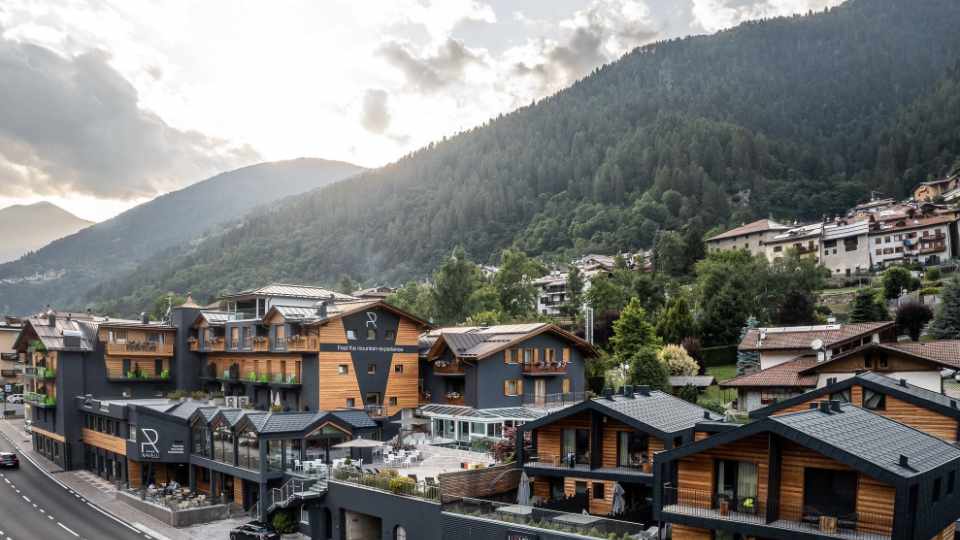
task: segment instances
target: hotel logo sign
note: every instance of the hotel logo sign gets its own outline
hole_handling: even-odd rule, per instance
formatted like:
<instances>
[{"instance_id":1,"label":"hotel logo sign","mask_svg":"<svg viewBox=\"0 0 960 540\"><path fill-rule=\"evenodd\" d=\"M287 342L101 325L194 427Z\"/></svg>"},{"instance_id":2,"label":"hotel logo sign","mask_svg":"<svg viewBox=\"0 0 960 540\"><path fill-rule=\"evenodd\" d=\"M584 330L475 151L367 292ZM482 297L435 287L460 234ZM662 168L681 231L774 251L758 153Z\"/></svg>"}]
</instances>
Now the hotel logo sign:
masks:
<instances>
[{"instance_id":1,"label":"hotel logo sign","mask_svg":"<svg viewBox=\"0 0 960 540\"><path fill-rule=\"evenodd\" d=\"M140 453L142 458L147 459L160 459L160 454L157 444L159 439L159 435L156 429L148 428L141 428L140 430L145 440L140 446Z\"/></svg>"}]
</instances>

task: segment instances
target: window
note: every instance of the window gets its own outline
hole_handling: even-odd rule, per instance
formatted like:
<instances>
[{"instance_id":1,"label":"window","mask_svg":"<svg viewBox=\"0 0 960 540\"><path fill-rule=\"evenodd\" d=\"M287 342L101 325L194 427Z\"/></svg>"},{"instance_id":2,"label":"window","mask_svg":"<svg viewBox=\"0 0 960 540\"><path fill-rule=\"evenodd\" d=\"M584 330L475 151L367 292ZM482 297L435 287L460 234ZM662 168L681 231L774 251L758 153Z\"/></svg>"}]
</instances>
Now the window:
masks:
<instances>
[{"instance_id":1,"label":"window","mask_svg":"<svg viewBox=\"0 0 960 540\"><path fill-rule=\"evenodd\" d=\"M232 327L230 330L231 342L232 347L239 347L239 327Z\"/></svg>"},{"instance_id":2,"label":"window","mask_svg":"<svg viewBox=\"0 0 960 540\"><path fill-rule=\"evenodd\" d=\"M345 375L349 373L349 369L347 364L340 364L337 369L339 375Z\"/></svg>"},{"instance_id":3,"label":"window","mask_svg":"<svg viewBox=\"0 0 960 540\"><path fill-rule=\"evenodd\" d=\"M562 381L562 393L566 394L571 392L571 379L565 377Z\"/></svg>"},{"instance_id":4,"label":"window","mask_svg":"<svg viewBox=\"0 0 960 540\"><path fill-rule=\"evenodd\" d=\"M365 397L365 401L367 405L378 405L381 403L380 394L375 392L371 393L367 393Z\"/></svg>"},{"instance_id":5,"label":"window","mask_svg":"<svg viewBox=\"0 0 960 540\"><path fill-rule=\"evenodd\" d=\"M349 408L354 408L355 406L355 398L346 398L346 407Z\"/></svg>"},{"instance_id":6,"label":"window","mask_svg":"<svg viewBox=\"0 0 960 540\"><path fill-rule=\"evenodd\" d=\"M407 534L405 530L402 526L398 525L394 529L393 536L393 540L407 540Z\"/></svg>"},{"instance_id":7,"label":"window","mask_svg":"<svg viewBox=\"0 0 960 540\"><path fill-rule=\"evenodd\" d=\"M504 381L504 395L509 396L516 396L522 394L522 381L518 379L509 379Z\"/></svg>"},{"instance_id":8,"label":"window","mask_svg":"<svg viewBox=\"0 0 960 540\"><path fill-rule=\"evenodd\" d=\"M528 364L532 362L533 360L533 349L523 349L522 352L523 356L522 359L523 363Z\"/></svg>"},{"instance_id":9,"label":"window","mask_svg":"<svg viewBox=\"0 0 960 540\"><path fill-rule=\"evenodd\" d=\"M544 350L544 361L550 363L554 363L556 356L556 349L549 348Z\"/></svg>"},{"instance_id":10,"label":"window","mask_svg":"<svg viewBox=\"0 0 960 540\"><path fill-rule=\"evenodd\" d=\"M617 433L617 465L621 467L640 467L644 463L648 461L649 437L645 434L634 431L621 431Z\"/></svg>"},{"instance_id":11,"label":"window","mask_svg":"<svg viewBox=\"0 0 960 540\"><path fill-rule=\"evenodd\" d=\"M376 364L372 363L368 363L367 371L368 375L375 375L376 373Z\"/></svg>"},{"instance_id":12,"label":"window","mask_svg":"<svg viewBox=\"0 0 960 540\"><path fill-rule=\"evenodd\" d=\"M393 342L395 339L396 335L396 331L391 329L389 329L385 331L384 340L389 342Z\"/></svg>"},{"instance_id":13,"label":"window","mask_svg":"<svg viewBox=\"0 0 960 540\"><path fill-rule=\"evenodd\" d=\"M164 371L163 360L161 359L155 359L154 372L154 376L156 377L160 377L163 371Z\"/></svg>"},{"instance_id":14,"label":"window","mask_svg":"<svg viewBox=\"0 0 960 540\"><path fill-rule=\"evenodd\" d=\"M519 351L516 349L507 349L504 353L504 360L506 364L514 364L518 363L519 359Z\"/></svg>"},{"instance_id":15,"label":"window","mask_svg":"<svg viewBox=\"0 0 960 540\"><path fill-rule=\"evenodd\" d=\"M372 341L376 340L377 336L376 335L376 329L372 328L368 328L366 334L366 338L368 341Z\"/></svg>"},{"instance_id":16,"label":"window","mask_svg":"<svg viewBox=\"0 0 960 540\"><path fill-rule=\"evenodd\" d=\"M884 369L888 367L888 359L886 355L882 354L879 359L878 363L878 367L880 368L884 368Z\"/></svg>"},{"instance_id":17,"label":"window","mask_svg":"<svg viewBox=\"0 0 960 540\"><path fill-rule=\"evenodd\" d=\"M831 394L829 396L830 401L838 401L846 403L851 403L851 390L848 388Z\"/></svg>"},{"instance_id":18,"label":"window","mask_svg":"<svg viewBox=\"0 0 960 540\"><path fill-rule=\"evenodd\" d=\"M585 429L572 429L568 428L562 430L561 449L561 459L568 463L571 458L578 464L589 464L589 430Z\"/></svg>"},{"instance_id":19,"label":"window","mask_svg":"<svg viewBox=\"0 0 960 540\"><path fill-rule=\"evenodd\" d=\"M395 364L394 369L395 373L401 374L404 373L404 365L402 364Z\"/></svg>"},{"instance_id":20,"label":"window","mask_svg":"<svg viewBox=\"0 0 960 540\"><path fill-rule=\"evenodd\" d=\"M388 398L388 402L390 406L397 406L398 404L398 400L397 396L391 396Z\"/></svg>"},{"instance_id":21,"label":"window","mask_svg":"<svg viewBox=\"0 0 960 540\"><path fill-rule=\"evenodd\" d=\"M933 485L932 498L933 503L939 502L941 493L942 483L942 478L937 477L934 481Z\"/></svg>"},{"instance_id":22,"label":"window","mask_svg":"<svg viewBox=\"0 0 960 540\"><path fill-rule=\"evenodd\" d=\"M128 428L129 433L128 434L128 440L131 442L136 443L137 441L136 432L137 434L137 429L135 425L129 425Z\"/></svg>"},{"instance_id":23,"label":"window","mask_svg":"<svg viewBox=\"0 0 960 540\"><path fill-rule=\"evenodd\" d=\"M864 388L863 397L863 407L870 410L885 410L885 394L869 389Z\"/></svg>"},{"instance_id":24,"label":"window","mask_svg":"<svg viewBox=\"0 0 960 540\"><path fill-rule=\"evenodd\" d=\"M782 252L782 246L775 246L773 250L775 253L779 253Z\"/></svg>"},{"instance_id":25,"label":"window","mask_svg":"<svg viewBox=\"0 0 960 540\"><path fill-rule=\"evenodd\" d=\"M352 341L357 340L356 330L349 329L346 331L347 337L347 339Z\"/></svg>"},{"instance_id":26,"label":"window","mask_svg":"<svg viewBox=\"0 0 960 540\"><path fill-rule=\"evenodd\" d=\"M715 467L715 483L717 496L730 502L731 507L743 512L755 512L755 502L758 492L758 469L755 463L745 461L725 460L717 460Z\"/></svg>"},{"instance_id":27,"label":"window","mask_svg":"<svg viewBox=\"0 0 960 540\"><path fill-rule=\"evenodd\" d=\"M593 498L600 500L604 499L604 483L600 482L593 482Z\"/></svg>"}]
</instances>

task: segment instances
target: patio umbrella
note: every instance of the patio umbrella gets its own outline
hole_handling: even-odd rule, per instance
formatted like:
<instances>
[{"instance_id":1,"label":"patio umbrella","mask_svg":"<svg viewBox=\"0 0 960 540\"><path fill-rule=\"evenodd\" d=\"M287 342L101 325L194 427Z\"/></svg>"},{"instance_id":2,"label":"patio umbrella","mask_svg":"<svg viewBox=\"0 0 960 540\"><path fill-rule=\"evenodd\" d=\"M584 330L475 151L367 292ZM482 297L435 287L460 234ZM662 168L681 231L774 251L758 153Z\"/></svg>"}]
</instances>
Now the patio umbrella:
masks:
<instances>
[{"instance_id":1,"label":"patio umbrella","mask_svg":"<svg viewBox=\"0 0 960 540\"><path fill-rule=\"evenodd\" d=\"M281 407L280 393L278 390L275 394L275 397L274 404L277 408Z\"/></svg>"},{"instance_id":2,"label":"patio umbrella","mask_svg":"<svg viewBox=\"0 0 960 540\"><path fill-rule=\"evenodd\" d=\"M624 499L625 491L618 482L614 484L611 514L617 515L625 511L625 501Z\"/></svg>"},{"instance_id":3,"label":"patio umbrella","mask_svg":"<svg viewBox=\"0 0 960 540\"><path fill-rule=\"evenodd\" d=\"M524 470L521 475L517 493L517 505L528 506L530 505L530 491L529 478Z\"/></svg>"},{"instance_id":4,"label":"patio umbrella","mask_svg":"<svg viewBox=\"0 0 960 540\"><path fill-rule=\"evenodd\" d=\"M384 442L367 439L357 438L333 445L332 448L371 448L384 446Z\"/></svg>"}]
</instances>

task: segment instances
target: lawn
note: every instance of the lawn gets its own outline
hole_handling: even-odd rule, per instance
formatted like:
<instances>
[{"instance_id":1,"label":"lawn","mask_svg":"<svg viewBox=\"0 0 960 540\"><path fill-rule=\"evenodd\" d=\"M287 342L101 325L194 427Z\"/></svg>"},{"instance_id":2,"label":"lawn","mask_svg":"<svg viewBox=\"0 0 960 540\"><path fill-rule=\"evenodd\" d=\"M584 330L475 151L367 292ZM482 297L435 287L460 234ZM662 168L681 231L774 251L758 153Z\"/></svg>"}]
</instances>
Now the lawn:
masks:
<instances>
[{"instance_id":1,"label":"lawn","mask_svg":"<svg viewBox=\"0 0 960 540\"><path fill-rule=\"evenodd\" d=\"M715 384L706 389L701 397L708 400L719 401L725 404L737 398L737 392L733 389L721 389ZM706 374L714 377L717 382L728 380L736 376L736 364L725 365L710 367L706 368Z\"/></svg>"}]
</instances>

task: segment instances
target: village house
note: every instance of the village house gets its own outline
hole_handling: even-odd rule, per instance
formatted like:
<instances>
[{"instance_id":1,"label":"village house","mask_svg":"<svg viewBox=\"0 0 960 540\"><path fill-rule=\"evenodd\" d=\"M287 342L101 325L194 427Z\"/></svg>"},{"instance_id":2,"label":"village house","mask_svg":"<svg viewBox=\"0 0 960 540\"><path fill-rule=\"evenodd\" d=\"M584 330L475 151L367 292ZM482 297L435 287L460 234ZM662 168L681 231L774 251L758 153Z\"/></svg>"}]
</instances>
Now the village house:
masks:
<instances>
[{"instance_id":1,"label":"village house","mask_svg":"<svg viewBox=\"0 0 960 540\"><path fill-rule=\"evenodd\" d=\"M779 223L771 219L761 219L705 239L706 248L708 252L727 251L738 249L745 249L754 255L765 255L766 251L765 245L767 241L771 240L778 235L790 229L790 227Z\"/></svg>"}]
</instances>

